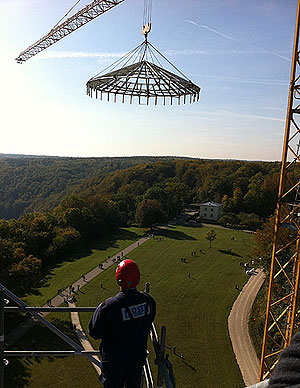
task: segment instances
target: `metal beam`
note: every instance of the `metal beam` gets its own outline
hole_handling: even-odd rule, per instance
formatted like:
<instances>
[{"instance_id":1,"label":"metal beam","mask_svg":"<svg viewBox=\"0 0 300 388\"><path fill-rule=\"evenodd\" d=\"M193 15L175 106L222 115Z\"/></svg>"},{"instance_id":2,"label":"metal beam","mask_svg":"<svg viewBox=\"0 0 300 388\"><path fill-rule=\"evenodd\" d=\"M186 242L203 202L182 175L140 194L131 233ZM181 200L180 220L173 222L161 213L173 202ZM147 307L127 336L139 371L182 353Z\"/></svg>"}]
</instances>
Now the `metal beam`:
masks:
<instances>
[{"instance_id":1,"label":"metal beam","mask_svg":"<svg viewBox=\"0 0 300 388\"><path fill-rule=\"evenodd\" d=\"M72 312L94 312L96 309L96 307L20 307L22 306L16 307L10 307L6 306L8 307L4 307L5 312L13 313L20 312Z\"/></svg>"},{"instance_id":2,"label":"metal beam","mask_svg":"<svg viewBox=\"0 0 300 388\"><path fill-rule=\"evenodd\" d=\"M75 14L62 23L52 29L51 31L36 42L20 53L16 59L17 63L22 63L52 45L58 41L92 20L124 1L125 0L95 0L80 10Z\"/></svg>"},{"instance_id":3,"label":"metal beam","mask_svg":"<svg viewBox=\"0 0 300 388\"><path fill-rule=\"evenodd\" d=\"M77 351L80 352L84 351L84 348L70 338L56 327L44 318L38 313L34 311L31 311L30 314L40 322L43 324L57 335ZM5 287L4 286L0 284L0 289L3 288L6 295L17 304L21 307L24 308L28 307L25 303ZM84 356L96 365L101 368L101 365L99 361L92 356L88 355Z\"/></svg>"},{"instance_id":4,"label":"metal beam","mask_svg":"<svg viewBox=\"0 0 300 388\"><path fill-rule=\"evenodd\" d=\"M8 357L31 357L52 356L57 357L70 356L99 356L101 352L97 351L84 351L86 350L80 351L42 351L32 350L29 350L25 351L4 351L4 355Z\"/></svg>"},{"instance_id":5,"label":"metal beam","mask_svg":"<svg viewBox=\"0 0 300 388\"><path fill-rule=\"evenodd\" d=\"M4 299L5 291L4 293L4 288L0 286L0 388L4 388L4 366L5 368L4 361L4 303L5 305Z\"/></svg>"}]
</instances>

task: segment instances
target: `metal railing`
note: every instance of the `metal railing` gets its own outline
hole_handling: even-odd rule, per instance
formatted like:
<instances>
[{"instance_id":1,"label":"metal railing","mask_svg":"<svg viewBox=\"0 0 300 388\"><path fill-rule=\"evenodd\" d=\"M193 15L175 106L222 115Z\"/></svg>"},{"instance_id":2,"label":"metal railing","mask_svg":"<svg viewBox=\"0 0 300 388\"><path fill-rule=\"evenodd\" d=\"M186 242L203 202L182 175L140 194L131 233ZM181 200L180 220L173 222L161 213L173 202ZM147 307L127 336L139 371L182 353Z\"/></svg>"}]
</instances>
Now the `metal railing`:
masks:
<instances>
[{"instance_id":1,"label":"metal railing","mask_svg":"<svg viewBox=\"0 0 300 388\"><path fill-rule=\"evenodd\" d=\"M99 351L87 351L81 346L44 318L40 313L47 312L94 312L97 307L30 307L0 283L0 388L4 388L4 373L5 367L9 364L5 357L28 357L55 356L59 357L64 356L83 356L93 363L101 369L101 363L94 356L100 356ZM50 351L29 350L23 351L5 350L4 319L5 312L23 312L28 313L37 321L44 325L57 335L74 349L73 351L58 351L60 350ZM144 375L147 388L160 388L165 384L166 388L175 388L175 380L171 364L165 352L166 326L161 327L161 336L160 340L153 322L150 335L156 357L155 362L158 368L157 383L155 385L148 358L144 367ZM7 306L8 302L5 296L17 304L16 308ZM149 292L149 282L146 285L146 291Z\"/></svg>"}]
</instances>

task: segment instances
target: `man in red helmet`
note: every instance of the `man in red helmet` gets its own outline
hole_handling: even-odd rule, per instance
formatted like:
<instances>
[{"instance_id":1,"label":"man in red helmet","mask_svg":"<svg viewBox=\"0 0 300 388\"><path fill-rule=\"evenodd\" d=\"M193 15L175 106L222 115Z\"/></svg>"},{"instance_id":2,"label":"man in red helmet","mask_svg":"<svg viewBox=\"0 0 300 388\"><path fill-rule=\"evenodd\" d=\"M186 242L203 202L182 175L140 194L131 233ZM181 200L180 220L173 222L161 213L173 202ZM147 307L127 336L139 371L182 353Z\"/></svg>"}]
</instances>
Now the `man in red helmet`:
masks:
<instances>
[{"instance_id":1,"label":"man in red helmet","mask_svg":"<svg viewBox=\"0 0 300 388\"><path fill-rule=\"evenodd\" d=\"M156 304L154 299L147 293L139 292L136 288L140 280L140 273L137 264L133 261L129 259L125 259L118 266L116 270L116 277L117 283L120 287L120 291L116 296L109 298L98 306L91 319L89 325L89 332L92 337L96 339L101 339L100 352L102 360L102 374L100 378L105 388L140 388L141 383L142 369L146 359L147 340L150 329L156 313Z\"/></svg>"}]
</instances>

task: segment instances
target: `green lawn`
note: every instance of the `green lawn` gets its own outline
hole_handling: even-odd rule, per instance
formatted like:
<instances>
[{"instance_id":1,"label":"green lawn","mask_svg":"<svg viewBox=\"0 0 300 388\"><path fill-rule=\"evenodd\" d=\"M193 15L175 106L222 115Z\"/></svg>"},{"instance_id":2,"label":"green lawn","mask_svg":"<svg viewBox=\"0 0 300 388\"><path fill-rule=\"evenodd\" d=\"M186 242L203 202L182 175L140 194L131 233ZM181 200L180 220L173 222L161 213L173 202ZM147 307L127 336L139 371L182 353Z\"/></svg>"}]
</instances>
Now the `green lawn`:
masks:
<instances>
[{"instance_id":1,"label":"green lawn","mask_svg":"<svg viewBox=\"0 0 300 388\"><path fill-rule=\"evenodd\" d=\"M21 388L25 387L40 388L75 388L83 387L85 380L97 387L97 375L91 363L84 358L78 357L32 357L25 359L14 357L10 359L9 365L5 370L5 388ZM41 325L37 325L28 333L14 346L12 350L73 350L70 346L63 341L48 329ZM50 314L46 317L62 331L74 340L78 342L77 338L72 328L69 313L57 313L55 314Z\"/></svg>"},{"instance_id":2,"label":"green lawn","mask_svg":"<svg viewBox=\"0 0 300 388\"><path fill-rule=\"evenodd\" d=\"M132 227L132 228L121 229L117 236L113 236L105 241L103 241L99 244L95 244L83 251L78 253L78 255L62 262L49 270L45 278L44 285L35 292L35 294L28 295L24 300L29 306L36 306L45 304L47 300L52 298L57 295L57 290L65 288L80 278L82 274L85 274L103 262L108 256L112 256L132 243L142 236L145 230L146 229L136 228Z\"/></svg>"},{"instance_id":3,"label":"green lawn","mask_svg":"<svg viewBox=\"0 0 300 388\"><path fill-rule=\"evenodd\" d=\"M227 319L232 305L237 295L235 285L242 286L247 278L238 262L245 260L253 245L252 237L249 233L216 228L217 238L210 249L205 236L210 228L184 227L177 227L162 231L161 239L152 239L132 252L130 257L139 264L142 275L140 288L143 289L146 281L151 283L151 293L157 300L157 312L156 325L159 331L162 324L167 326L167 347L176 346L176 353L184 355L186 363L182 362L179 357L169 351L178 387L191 388L201 387L210 388L220 387L233 388L244 387L243 382L233 354L227 328ZM88 384L93 387L100 386L93 368L84 360L71 358L67 360L58 359L52 360L44 359L29 366L22 361L22 366L27 374L25 387L78 388ZM84 293L78 299L78 306L95 306L106 298L118 292L114 277L114 268L112 267L85 286ZM86 328L91 315L84 312L81 316L82 325ZM51 376L71 376L64 380L54 380ZM180 262L180 257L186 257L187 263ZM60 287L52 277L55 289ZM98 341L92 341L94 347L98 346ZM191 256L191 251L196 251L196 256ZM100 288L101 281L105 289ZM230 239L235 235L236 241ZM200 248L205 253L200 253ZM153 370L156 376L155 366ZM189 272L191 277L186 276Z\"/></svg>"}]
</instances>

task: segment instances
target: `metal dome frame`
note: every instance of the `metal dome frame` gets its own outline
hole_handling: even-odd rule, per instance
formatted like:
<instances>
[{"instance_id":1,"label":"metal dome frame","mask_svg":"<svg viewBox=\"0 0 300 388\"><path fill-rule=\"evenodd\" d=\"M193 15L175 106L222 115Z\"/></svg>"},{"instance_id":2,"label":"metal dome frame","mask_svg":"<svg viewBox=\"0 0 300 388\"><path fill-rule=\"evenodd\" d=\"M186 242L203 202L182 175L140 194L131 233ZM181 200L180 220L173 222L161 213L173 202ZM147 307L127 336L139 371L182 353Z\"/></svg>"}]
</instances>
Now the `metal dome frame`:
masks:
<instances>
[{"instance_id":1,"label":"metal dome frame","mask_svg":"<svg viewBox=\"0 0 300 388\"><path fill-rule=\"evenodd\" d=\"M103 99L103 95L107 95L107 102L112 94L114 102L117 102L117 96L120 95L124 104L127 95L131 104L135 96L138 100L138 104L145 104L149 105L150 99L154 99L154 104L157 105L159 99L162 99L165 106L168 101L172 106L174 99L179 105L181 103L185 104L188 99L190 103L199 101L200 93L200 88L191 81L179 70L149 42L146 37L144 42L113 64L104 70L99 74L91 78L86 84L88 96ZM157 54L176 70L179 75L163 68L157 56ZM113 70L118 66L120 66L117 70ZM106 70L111 70L104 74Z\"/></svg>"}]
</instances>

